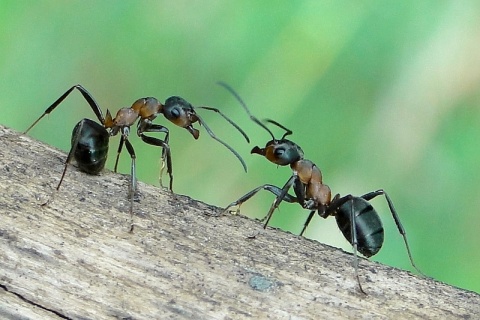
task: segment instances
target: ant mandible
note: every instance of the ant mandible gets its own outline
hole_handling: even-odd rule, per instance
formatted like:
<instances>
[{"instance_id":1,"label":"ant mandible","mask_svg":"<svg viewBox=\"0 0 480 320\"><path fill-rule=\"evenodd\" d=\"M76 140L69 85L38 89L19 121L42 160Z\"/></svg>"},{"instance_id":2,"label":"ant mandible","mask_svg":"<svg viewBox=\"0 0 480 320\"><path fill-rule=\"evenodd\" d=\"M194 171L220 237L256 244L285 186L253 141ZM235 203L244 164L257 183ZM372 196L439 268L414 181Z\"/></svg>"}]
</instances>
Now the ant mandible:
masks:
<instances>
[{"instance_id":1,"label":"ant mandible","mask_svg":"<svg viewBox=\"0 0 480 320\"><path fill-rule=\"evenodd\" d=\"M121 108L113 119L108 109L105 117L92 95L82 86L78 84L70 88L46 109L42 115L25 130L24 134L28 133L44 116L50 114L75 88L79 91L92 109L100 123L86 118L77 123L72 132L71 148L67 157L62 175L56 189L58 191L63 180L69 163L74 158L81 170L89 174L97 174L104 168L107 157L110 136L121 134L114 170L116 172L120 154L124 144L131 158L131 176L129 188L130 213L133 217L133 200L136 187L135 151L128 138L131 126L139 119L137 126L137 134L146 144L162 147L162 171L166 160L167 169L170 179L169 189L173 194L173 176L169 138L169 129L163 126L151 122L160 114L176 125L187 129L196 140L199 136L199 131L192 126L196 122L204 126L209 135L229 149L240 161L245 171L247 170L245 162L235 150L218 138L195 111L193 106L181 97L173 96L167 99L163 105L156 98L150 97L139 99L133 103L131 107ZM217 112L238 130L249 143L248 137L241 128L216 108L206 107L195 107ZM165 133L164 140L144 135L148 132L156 132Z\"/></svg>"},{"instance_id":2,"label":"ant mandible","mask_svg":"<svg viewBox=\"0 0 480 320\"><path fill-rule=\"evenodd\" d=\"M268 141L264 149L256 146L251 150L251 154L259 154L271 162L281 166L289 165L292 170L292 175L282 188L268 184L257 187L226 207L225 212L234 206L239 211L241 205L261 190L266 190L272 192L276 197L265 218L264 228L266 228L275 210L281 202L298 203L305 209L311 210L300 233L302 237L316 211L321 218L334 216L338 226L345 238L352 246L353 250L355 275L360 291L366 294L361 285L358 272L358 263L357 250L367 258L376 254L381 249L384 239L384 230L379 215L369 202L377 196L384 195L400 234L402 235L411 264L420 274L424 275L415 264L408 243L405 230L394 207L391 199L385 191L381 189L359 196L347 195L342 197L337 193L332 200L330 187L323 183L321 170L311 161L304 158L303 150L296 143L284 138L293 132L277 122L269 119L265 121L286 130L284 134L280 139L276 139L271 131L251 113L247 106L235 91L223 82L222 85L232 93L244 108L252 120L266 130L271 135L272 140ZM287 193L292 186L296 196Z\"/></svg>"}]
</instances>

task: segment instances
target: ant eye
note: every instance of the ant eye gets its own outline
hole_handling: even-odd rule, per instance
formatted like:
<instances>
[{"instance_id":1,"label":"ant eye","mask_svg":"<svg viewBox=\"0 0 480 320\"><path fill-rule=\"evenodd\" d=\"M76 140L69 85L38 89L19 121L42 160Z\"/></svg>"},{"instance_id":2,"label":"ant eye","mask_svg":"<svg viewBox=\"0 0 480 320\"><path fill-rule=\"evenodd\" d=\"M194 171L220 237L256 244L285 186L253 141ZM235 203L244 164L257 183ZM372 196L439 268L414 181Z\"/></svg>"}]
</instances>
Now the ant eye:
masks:
<instances>
[{"instance_id":1,"label":"ant eye","mask_svg":"<svg viewBox=\"0 0 480 320\"><path fill-rule=\"evenodd\" d=\"M274 151L274 155L279 158L280 157L284 155L285 151L285 149L283 148L276 148Z\"/></svg>"},{"instance_id":2,"label":"ant eye","mask_svg":"<svg viewBox=\"0 0 480 320\"><path fill-rule=\"evenodd\" d=\"M176 118L180 117L181 113L180 109L178 108L174 108L171 110L171 114L172 118Z\"/></svg>"}]
</instances>

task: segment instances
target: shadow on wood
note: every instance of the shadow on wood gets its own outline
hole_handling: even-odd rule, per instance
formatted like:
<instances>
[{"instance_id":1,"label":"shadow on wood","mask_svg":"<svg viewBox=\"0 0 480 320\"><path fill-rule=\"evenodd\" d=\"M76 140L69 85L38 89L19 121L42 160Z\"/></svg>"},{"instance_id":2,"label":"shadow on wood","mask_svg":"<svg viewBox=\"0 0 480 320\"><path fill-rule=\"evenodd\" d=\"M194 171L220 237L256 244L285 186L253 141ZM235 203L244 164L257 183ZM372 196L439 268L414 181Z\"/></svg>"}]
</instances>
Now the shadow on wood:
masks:
<instances>
[{"instance_id":1,"label":"shadow on wood","mask_svg":"<svg viewBox=\"0 0 480 320\"><path fill-rule=\"evenodd\" d=\"M128 233L130 226L129 204L127 198L129 177L105 170L100 176L89 176L70 166L60 191L54 192L66 157L64 153L18 133L0 126L0 269L0 319L160 319L169 318L192 319L264 319L336 319L357 318L380 319L472 319L480 315L480 295L363 259L360 263L360 275L367 297L358 292L350 254L292 234L269 228L263 231L261 223L241 216L219 215L222 210L180 195L176 196L156 187L138 183L138 200L134 205L135 232ZM253 240L248 236L259 233ZM42 206L49 199L49 205Z\"/></svg>"}]
</instances>

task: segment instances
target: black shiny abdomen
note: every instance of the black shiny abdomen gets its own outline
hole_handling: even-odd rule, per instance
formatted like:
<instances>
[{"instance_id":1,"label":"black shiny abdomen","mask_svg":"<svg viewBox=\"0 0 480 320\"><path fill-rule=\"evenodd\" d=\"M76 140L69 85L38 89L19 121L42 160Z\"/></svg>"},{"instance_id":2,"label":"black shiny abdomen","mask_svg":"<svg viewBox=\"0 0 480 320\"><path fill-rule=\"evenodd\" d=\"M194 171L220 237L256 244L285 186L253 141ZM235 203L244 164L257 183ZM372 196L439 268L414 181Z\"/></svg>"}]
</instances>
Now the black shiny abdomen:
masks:
<instances>
[{"instance_id":1,"label":"black shiny abdomen","mask_svg":"<svg viewBox=\"0 0 480 320\"><path fill-rule=\"evenodd\" d=\"M72 134L72 148L78 134L79 135L78 144L74 154L74 157L80 169L85 172L91 174L97 174L104 168L108 153L109 134L103 126L89 119L83 119L74 127Z\"/></svg>"},{"instance_id":2,"label":"black shiny abdomen","mask_svg":"<svg viewBox=\"0 0 480 320\"><path fill-rule=\"evenodd\" d=\"M369 202L359 197L353 197L353 203L355 218L357 239L358 243L357 250L366 257L374 256L382 247L384 239L384 231L383 226L378 214ZM351 201L348 201L338 208L336 215L335 215L338 226L349 243L352 243L351 226Z\"/></svg>"}]
</instances>

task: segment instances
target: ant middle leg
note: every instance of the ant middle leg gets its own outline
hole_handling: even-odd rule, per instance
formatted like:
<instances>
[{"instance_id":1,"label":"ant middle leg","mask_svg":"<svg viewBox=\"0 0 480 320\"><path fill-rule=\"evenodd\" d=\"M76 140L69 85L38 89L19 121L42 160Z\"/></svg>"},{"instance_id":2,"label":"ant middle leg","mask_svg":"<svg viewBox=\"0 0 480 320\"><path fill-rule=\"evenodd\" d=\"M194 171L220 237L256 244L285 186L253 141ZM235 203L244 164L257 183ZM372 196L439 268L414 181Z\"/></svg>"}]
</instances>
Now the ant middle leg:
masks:
<instances>
[{"instance_id":1,"label":"ant middle leg","mask_svg":"<svg viewBox=\"0 0 480 320\"><path fill-rule=\"evenodd\" d=\"M124 144L131 158L131 165L130 182L128 196L129 202L130 204L129 209L131 220L131 226L129 232L132 233L134 228L133 217L133 204L136 190L137 190L136 167L135 161L136 157L134 149L132 145L128 139L127 132L124 132L121 136L119 148L119 155L121 150L121 146Z\"/></svg>"},{"instance_id":2,"label":"ant middle leg","mask_svg":"<svg viewBox=\"0 0 480 320\"><path fill-rule=\"evenodd\" d=\"M114 167L114 172L117 173L117 171L119 160L120 155L123 149L124 141L125 140L123 134L120 139L119 146L118 146L116 159Z\"/></svg>"}]
</instances>

